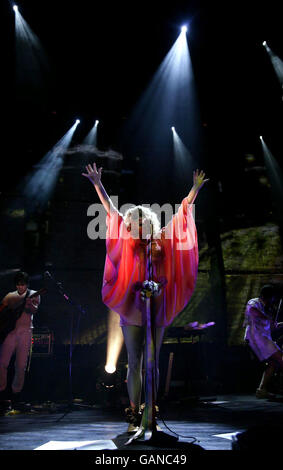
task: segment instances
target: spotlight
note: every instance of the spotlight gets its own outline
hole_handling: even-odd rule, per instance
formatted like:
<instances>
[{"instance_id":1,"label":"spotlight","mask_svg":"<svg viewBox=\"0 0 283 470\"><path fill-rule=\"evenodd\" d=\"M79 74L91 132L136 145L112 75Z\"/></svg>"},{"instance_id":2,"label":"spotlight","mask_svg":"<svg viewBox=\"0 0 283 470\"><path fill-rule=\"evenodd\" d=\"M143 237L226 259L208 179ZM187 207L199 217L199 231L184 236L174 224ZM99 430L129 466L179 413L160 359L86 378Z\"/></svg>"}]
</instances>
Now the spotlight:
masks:
<instances>
[{"instance_id":1,"label":"spotlight","mask_svg":"<svg viewBox=\"0 0 283 470\"><path fill-rule=\"evenodd\" d=\"M15 12L18 12L18 7L19 6L15 5L14 4L13 9Z\"/></svg>"},{"instance_id":2,"label":"spotlight","mask_svg":"<svg viewBox=\"0 0 283 470\"><path fill-rule=\"evenodd\" d=\"M261 44L265 47L267 44L267 42L265 41Z\"/></svg>"},{"instance_id":3,"label":"spotlight","mask_svg":"<svg viewBox=\"0 0 283 470\"><path fill-rule=\"evenodd\" d=\"M172 126L171 129L173 132L175 131L175 127Z\"/></svg>"},{"instance_id":4,"label":"spotlight","mask_svg":"<svg viewBox=\"0 0 283 470\"><path fill-rule=\"evenodd\" d=\"M105 367L105 371L110 374L114 373L116 371L116 367L114 365L110 364L106 364Z\"/></svg>"},{"instance_id":5,"label":"spotlight","mask_svg":"<svg viewBox=\"0 0 283 470\"><path fill-rule=\"evenodd\" d=\"M184 33L186 33L188 28L186 27L188 26L184 25L181 27L181 31Z\"/></svg>"},{"instance_id":6,"label":"spotlight","mask_svg":"<svg viewBox=\"0 0 283 470\"><path fill-rule=\"evenodd\" d=\"M263 140L262 136L260 136L260 140Z\"/></svg>"},{"instance_id":7,"label":"spotlight","mask_svg":"<svg viewBox=\"0 0 283 470\"><path fill-rule=\"evenodd\" d=\"M97 390L111 392L120 388L121 388L121 384L122 382L121 377L121 373L119 373L119 371L115 369L116 370L111 373L110 373L105 370L106 366L100 365L98 368L97 373L98 371L96 385Z\"/></svg>"},{"instance_id":8,"label":"spotlight","mask_svg":"<svg viewBox=\"0 0 283 470\"><path fill-rule=\"evenodd\" d=\"M95 122L95 126L98 126L99 122L97 119Z\"/></svg>"},{"instance_id":9,"label":"spotlight","mask_svg":"<svg viewBox=\"0 0 283 470\"><path fill-rule=\"evenodd\" d=\"M80 120L78 118L75 123L78 124L80 123Z\"/></svg>"}]
</instances>

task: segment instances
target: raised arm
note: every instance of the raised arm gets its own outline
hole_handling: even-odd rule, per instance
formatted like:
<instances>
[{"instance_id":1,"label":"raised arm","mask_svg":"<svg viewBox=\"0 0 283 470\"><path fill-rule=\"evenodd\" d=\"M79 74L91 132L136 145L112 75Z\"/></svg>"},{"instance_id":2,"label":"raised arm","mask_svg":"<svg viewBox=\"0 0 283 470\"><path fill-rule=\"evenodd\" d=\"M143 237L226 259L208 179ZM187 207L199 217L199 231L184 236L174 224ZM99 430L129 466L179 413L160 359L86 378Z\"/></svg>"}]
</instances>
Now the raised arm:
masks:
<instances>
[{"instance_id":1,"label":"raised arm","mask_svg":"<svg viewBox=\"0 0 283 470\"><path fill-rule=\"evenodd\" d=\"M102 168L97 169L96 165L94 162L93 165L89 164L85 167L87 171L87 173L82 173L82 175L88 178L95 188L100 200L104 207L107 213L109 213L112 206L112 202L105 189L101 181L101 178Z\"/></svg>"},{"instance_id":2,"label":"raised arm","mask_svg":"<svg viewBox=\"0 0 283 470\"><path fill-rule=\"evenodd\" d=\"M205 178L205 174L201 169L200 173L198 169L197 170L193 172L193 186L189 193L187 197L187 200L188 204L192 204L194 201L199 191L204 184L208 181L210 180L206 179Z\"/></svg>"}]
</instances>

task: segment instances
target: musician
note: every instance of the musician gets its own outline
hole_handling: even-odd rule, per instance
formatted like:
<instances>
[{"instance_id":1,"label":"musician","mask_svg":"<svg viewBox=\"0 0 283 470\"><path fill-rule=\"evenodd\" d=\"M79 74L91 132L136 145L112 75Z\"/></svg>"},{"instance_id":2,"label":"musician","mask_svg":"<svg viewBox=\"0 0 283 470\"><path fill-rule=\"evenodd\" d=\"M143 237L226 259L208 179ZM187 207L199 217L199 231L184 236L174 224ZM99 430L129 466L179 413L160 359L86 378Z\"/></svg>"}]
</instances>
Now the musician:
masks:
<instances>
[{"instance_id":1,"label":"musician","mask_svg":"<svg viewBox=\"0 0 283 470\"><path fill-rule=\"evenodd\" d=\"M276 301L276 291L274 285L264 285L261 290L259 297L255 298L249 300L246 306L244 326L246 326L244 338L260 361L266 364L259 386L256 391L256 398L270 398L274 396L267 391L268 384L275 371L279 369L283 371L283 366L282 351L276 342L272 339L272 335L275 329L282 324L277 324L273 319L271 313Z\"/></svg>"},{"instance_id":2,"label":"musician","mask_svg":"<svg viewBox=\"0 0 283 470\"><path fill-rule=\"evenodd\" d=\"M110 308L118 313L128 355L128 362L127 385L130 402L130 406L126 411L126 419L129 423L128 432L135 432L139 427L142 384L142 366L146 327L146 310L145 303L142 297L141 287L147 278L148 247L148 237L151 237L153 279L160 287L160 293L154 297L153 307L154 311L156 339L155 338L156 392L158 384L158 357L163 338L165 327L169 326L176 316L187 304L194 290L197 274L198 258L197 235L192 212L193 203L200 189L206 181L204 172L194 172L192 189L182 203L178 211L164 229L160 229L159 221L155 213L149 209L142 206L137 206L129 209L123 217L114 206L103 186L101 180L101 168L97 171L96 164L86 166L87 173L82 173L94 186L99 197L107 213L106 257L102 293L103 302ZM183 244L178 236L178 230L184 231ZM171 230L171 237L166 237L166 229Z\"/></svg>"},{"instance_id":3,"label":"musician","mask_svg":"<svg viewBox=\"0 0 283 470\"><path fill-rule=\"evenodd\" d=\"M1 318L1 310L5 307L11 308L11 314L19 309L21 313L12 331L8 333L1 346L0 353L0 392L6 390L7 386L7 370L14 353L15 355L15 368L14 375L11 387L12 391L12 401L16 402L24 386L25 372L31 345L33 322L33 315L37 312L40 301L40 296L29 299L28 297L36 291L28 289L29 281L29 275L25 272L18 272L15 277L15 282L16 290L7 294L2 300L0 308L0 320Z\"/></svg>"}]
</instances>

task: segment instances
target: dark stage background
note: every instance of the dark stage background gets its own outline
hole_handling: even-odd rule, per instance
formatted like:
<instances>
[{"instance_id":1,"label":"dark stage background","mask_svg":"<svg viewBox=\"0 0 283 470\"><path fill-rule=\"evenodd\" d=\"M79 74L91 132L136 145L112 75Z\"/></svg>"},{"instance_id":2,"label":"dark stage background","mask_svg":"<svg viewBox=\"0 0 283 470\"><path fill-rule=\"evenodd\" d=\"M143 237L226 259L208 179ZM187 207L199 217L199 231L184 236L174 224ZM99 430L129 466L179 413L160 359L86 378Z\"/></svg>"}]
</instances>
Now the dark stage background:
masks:
<instances>
[{"instance_id":1,"label":"dark stage background","mask_svg":"<svg viewBox=\"0 0 283 470\"><path fill-rule=\"evenodd\" d=\"M85 164L94 161L104 168L103 182L109 194L119 196L119 205L127 203L178 204L191 188L193 168L203 168L211 180L196 199L196 216L200 253L199 273L195 292L189 304L172 325L182 326L191 321L215 321L216 325L193 343L189 340L180 344L167 338L161 355L162 391L164 387L170 351L175 351L175 381L182 380L187 393L214 393L218 391L239 391L255 387L260 366L250 356L243 342L243 315L247 300L258 295L260 287L267 282L283 283L282 226L282 194L274 191L259 138L261 134L279 168L282 169L282 87L262 43L265 39L275 54L283 60L282 26L278 2L238 2L232 5L228 2L176 1L172 2L82 2L31 0L18 2L19 10L40 41L49 65L40 69L40 81L27 58L27 78L17 81L14 15L11 2L4 0L2 4L3 37L2 74L2 133L0 273L0 292L2 297L14 288L13 281L16 270L23 269L31 274L33 290L46 285L49 293L43 297L39 314L34 320L35 331L51 331L54 338L52 355L33 357L27 386L37 396L61 398L67 395L70 331L73 324L73 355L74 393L87 398L99 393L99 368L105 361L108 311L101 301L101 287L105 256L105 240L88 238L87 227L92 217L87 214L88 207L99 200L89 182L81 176ZM177 180L172 173L172 145L162 138L154 148L133 139L127 126L133 111L159 66L179 35L180 25L189 22L187 37L194 74L200 117L196 140L201 146L194 149L192 169ZM82 121L73 138L72 147L80 144L95 119L99 120L97 147L105 156L74 152L67 153L54 188L44 207L31 212L24 191L25 178L72 125L77 118ZM52 281L42 277L45 271L50 272L72 299L84 309L83 313L64 299ZM123 377L126 359L123 347L119 365ZM117 153L115 159L106 155L109 149ZM184 357L191 363L189 370L184 365ZM36 58L40 50L32 50Z\"/></svg>"}]
</instances>

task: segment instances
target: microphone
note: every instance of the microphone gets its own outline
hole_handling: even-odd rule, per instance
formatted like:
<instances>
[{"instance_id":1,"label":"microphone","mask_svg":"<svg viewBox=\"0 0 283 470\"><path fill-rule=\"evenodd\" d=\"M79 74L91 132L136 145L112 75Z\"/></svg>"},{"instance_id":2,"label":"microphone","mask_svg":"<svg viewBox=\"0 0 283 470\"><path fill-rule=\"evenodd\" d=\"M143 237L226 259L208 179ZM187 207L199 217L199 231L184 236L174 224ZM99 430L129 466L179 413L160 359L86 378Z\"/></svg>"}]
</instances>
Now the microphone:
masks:
<instances>
[{"instance_id":1,"label":"microphone","mask_svg":"<svg viewBox=\"0 0 283 470\"><path fill-rule=\"evenodd\" d=\"M50 271L48 271L44 272L44 275L43 275L45 279L49 279L47 278L52 279L52 277L50 273L48 272Z\"/></svg>"},{"instance_id":2,"label":"microphone","mask_svg":"<svg viewBox=\"0 0 283 470\"><path fill-rule=\"evenodd\" d=\"M46 280L50 279L49 280L53 281L60 290L62 289L62 284L61 282L57 282L50 273L51 272L48 271L44 272L44 279Z\"/></svg>"}]
</instances>

